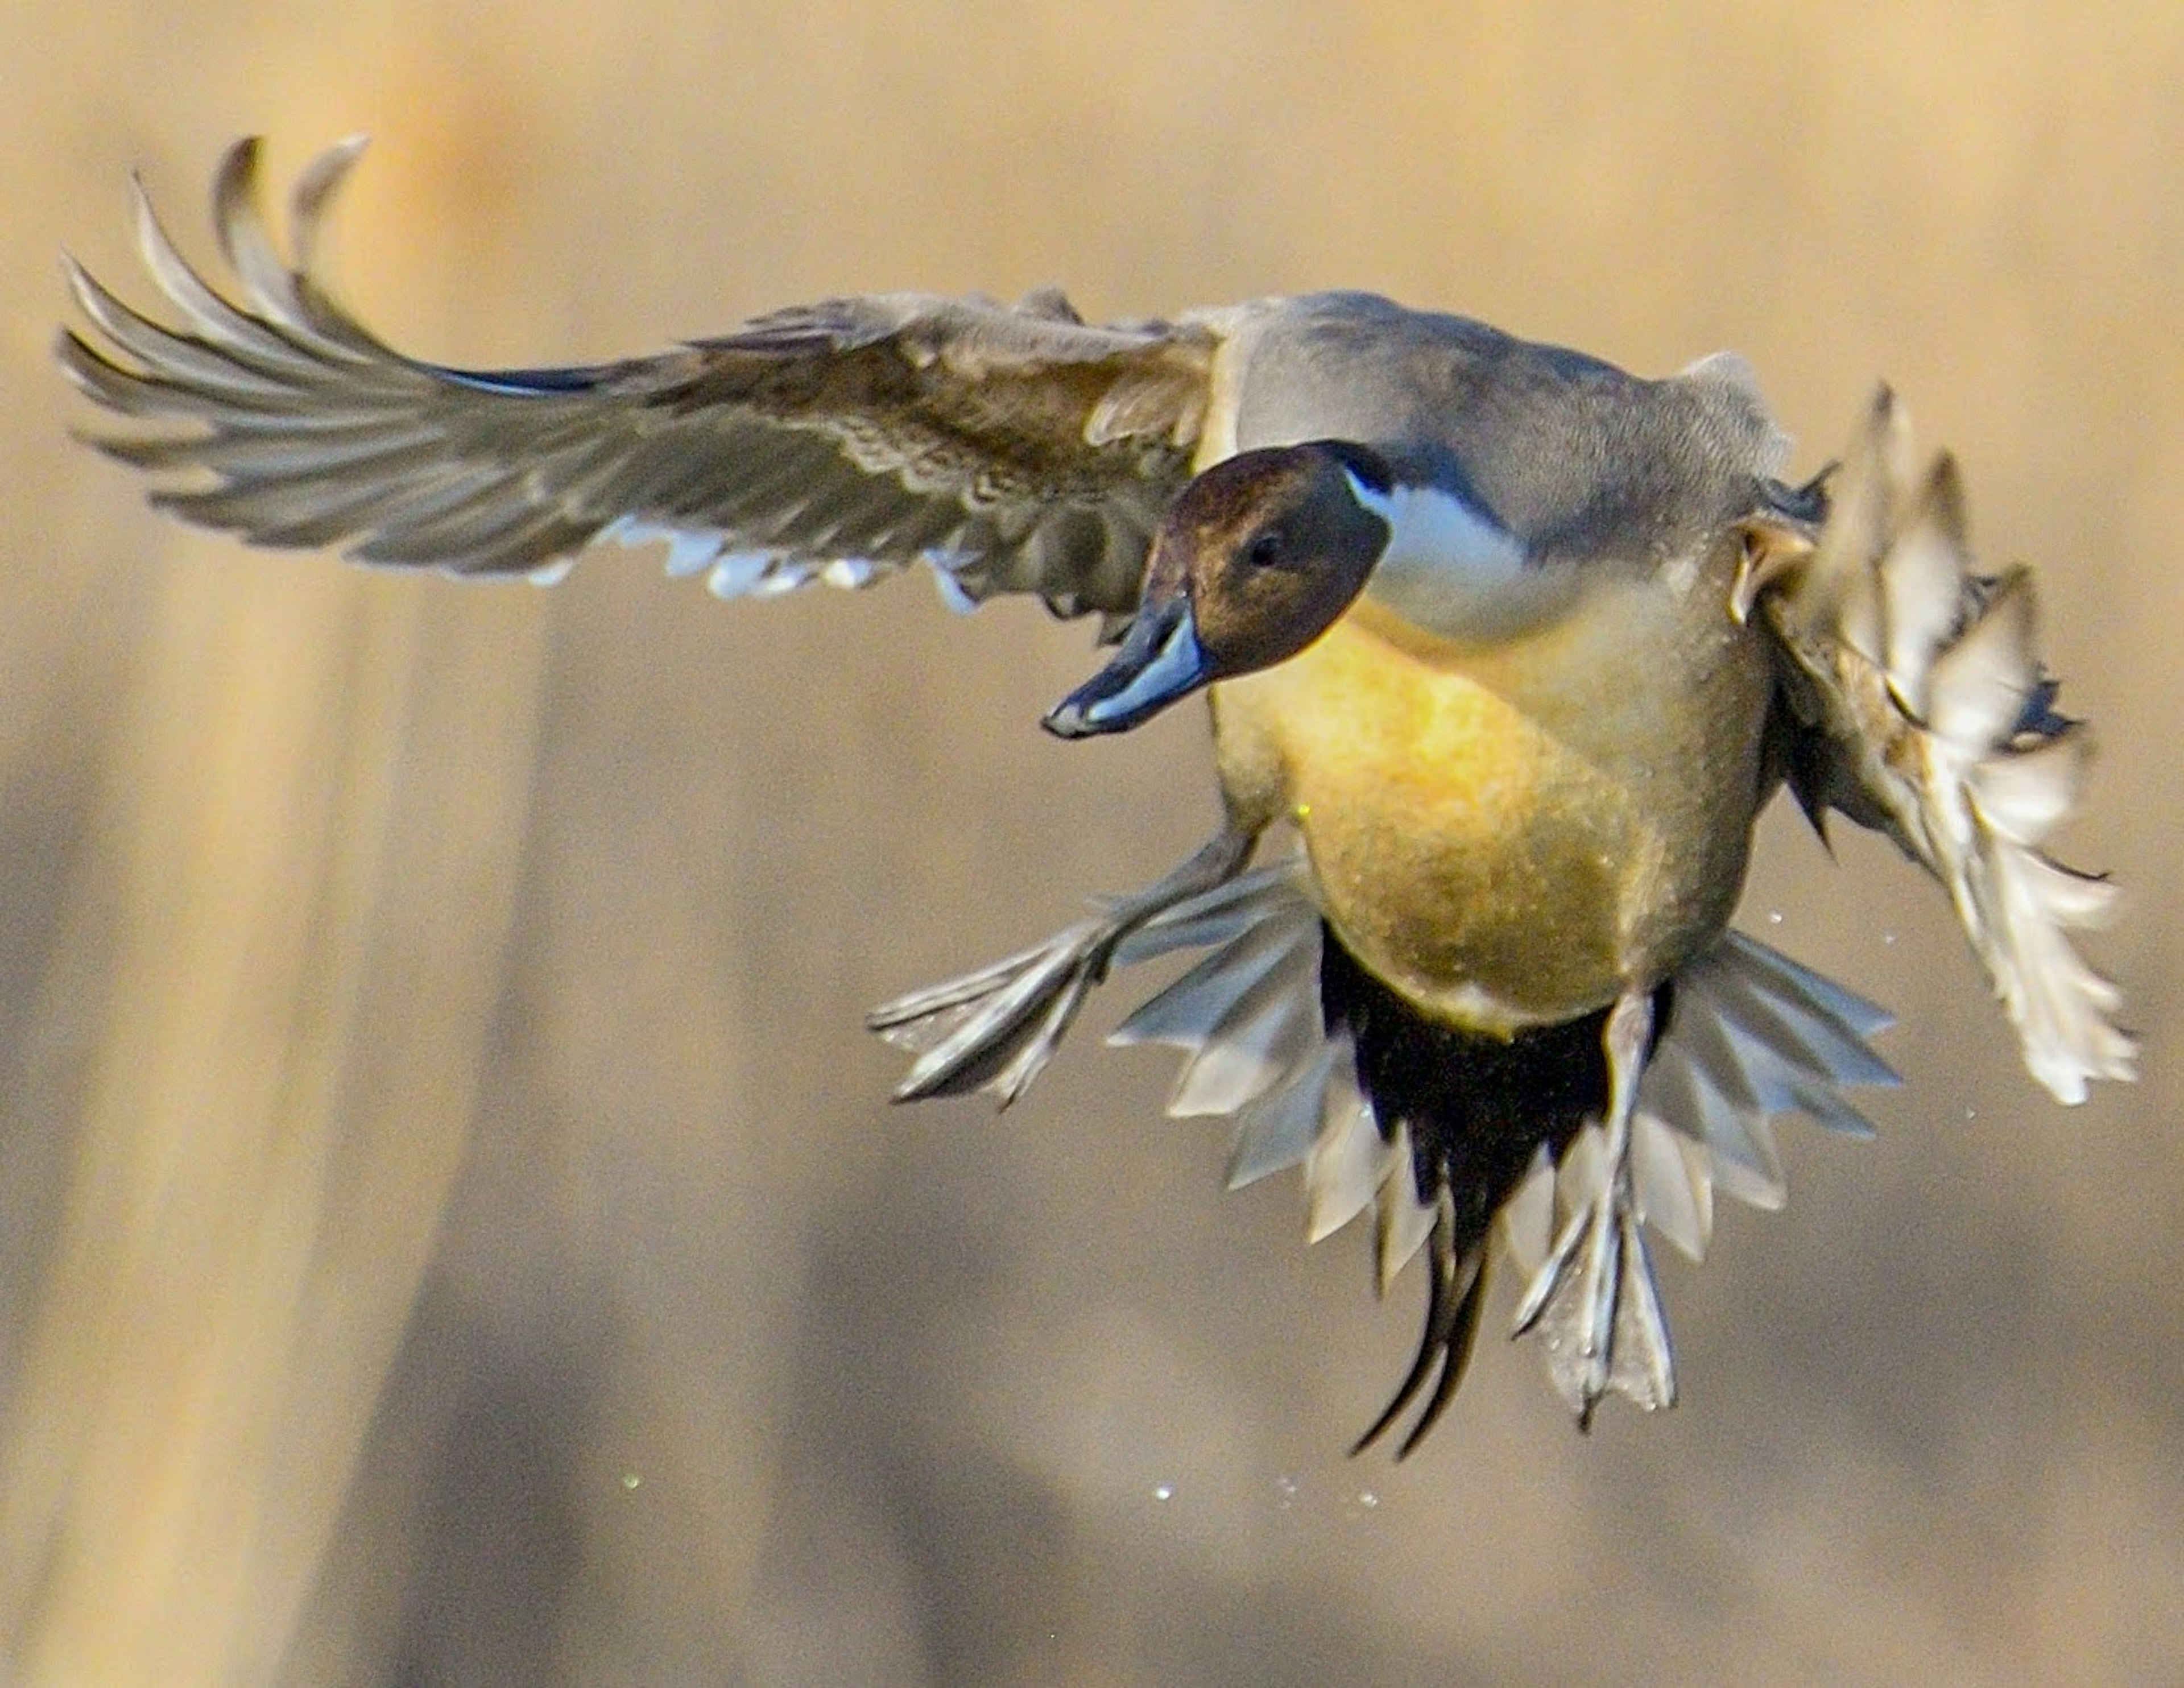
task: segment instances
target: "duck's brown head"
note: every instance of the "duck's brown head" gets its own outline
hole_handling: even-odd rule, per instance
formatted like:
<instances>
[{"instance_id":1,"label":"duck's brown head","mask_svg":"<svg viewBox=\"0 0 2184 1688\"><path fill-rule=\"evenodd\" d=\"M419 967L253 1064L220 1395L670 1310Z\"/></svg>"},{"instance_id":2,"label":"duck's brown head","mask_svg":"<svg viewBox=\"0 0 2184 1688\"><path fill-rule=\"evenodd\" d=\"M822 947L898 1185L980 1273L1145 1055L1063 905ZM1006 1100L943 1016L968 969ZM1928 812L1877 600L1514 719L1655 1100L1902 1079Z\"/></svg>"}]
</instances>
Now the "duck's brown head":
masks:
<instances>
[{"instance_id":1,"label":"duck's brown head","mask_svg":"<svg viewBox=\"0 0 2184 1688\"><path fill-rule=\"evenodd\" d=\"M1390 524L1365 501L1387 493L1390 471L1374 453L1349 443L1324 441L1242 453L1211 468L1191 482L1167 511L1154 538L1139 610L1113 660L1045 716L1046 728L1067 738L1127 730L1209 683L1272 666L1306 648L1340 617L1361 591L1388 543Z\"/></svg>"}]
</instances>

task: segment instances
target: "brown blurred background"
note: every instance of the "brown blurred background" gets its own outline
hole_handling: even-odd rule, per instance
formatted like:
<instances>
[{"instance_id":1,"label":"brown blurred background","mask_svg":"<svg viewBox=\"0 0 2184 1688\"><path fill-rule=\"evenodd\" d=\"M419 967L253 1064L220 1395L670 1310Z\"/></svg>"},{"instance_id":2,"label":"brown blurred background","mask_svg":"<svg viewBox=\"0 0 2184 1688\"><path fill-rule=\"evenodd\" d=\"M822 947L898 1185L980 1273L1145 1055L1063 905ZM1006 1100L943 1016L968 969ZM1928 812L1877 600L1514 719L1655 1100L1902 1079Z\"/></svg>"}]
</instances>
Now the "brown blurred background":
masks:
<instances>
[{"instance_id":1,"label":"brown blurred background","mask_svg":"<svg viewBox=\"0 0 2184 1688\"><path fill-rule=\"evenodd\" d=\"M19 0L0 11L4 616L0 616L0 1653L8 1680L47 1684L2087 1680L2184 1680L2184 1137L2179 1137L2178 649L2184 566L2184 9L1722 6L1332 7L355 3L332 19L220 1L181 8ZM2029 1081L1937 895L1865 838L1829 859L1778 812L1749 891L1749 926L1903 1012L1886 1047L1909 1078L1864 1146L1789 1125L1790 1209L1728 1211L1705 1267L1666 1266L1685 1404L1574 1435L1529 1350L1488 1342L1449 1421L1407 1465L1341 1456L1408 1360L1419 1284L1375 1306L1358 1236L1303 1251L1293 1180L1224 1196L1217 1131L1162 1119L1167 1062L1096 1043L1134 994L1112 989L1024 1106L887 1105L900 1061L858 1029L869 1003L1011 950L1172 864L1213 816L1199 721L1074 749L1042 738L1038 712L1087 670L1086 634L1017 604L951 620L921 584L723 609L640 558L604 554L549 595L263 555L157 520L130 476L65 442L76 408L48 365L64 245L139 301L123 181L138 166L191 251L209 255L203 190L227 139L264 131L279 177L355 130L377 135L335 240L343 291L398 344L468 364L564 362L640 350L825 292L902 286L1011 294L1058 280L1095 315L1340 284L1457 309L1658 372L1723 345L1750 354L1810 467L1836 447L1882 373L1965 461L1987 554L2039 560L2050 656L2106 749L2071 854L2129 881L2130 917L2098 944L2148 1039L2146 1083L2064 1111Z\"/></svg>"}]
</instances>

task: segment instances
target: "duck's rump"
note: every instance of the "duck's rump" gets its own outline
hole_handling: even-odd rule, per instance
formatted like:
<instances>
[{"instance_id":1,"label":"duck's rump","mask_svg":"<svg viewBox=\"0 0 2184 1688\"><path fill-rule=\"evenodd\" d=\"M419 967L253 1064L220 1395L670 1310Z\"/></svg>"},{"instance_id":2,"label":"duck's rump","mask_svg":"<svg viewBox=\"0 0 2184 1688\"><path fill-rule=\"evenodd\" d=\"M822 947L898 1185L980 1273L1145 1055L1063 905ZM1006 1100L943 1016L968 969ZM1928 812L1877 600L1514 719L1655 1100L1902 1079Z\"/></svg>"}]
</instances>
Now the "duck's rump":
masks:
<instances>
[{"instance_id":1,"label":"duck's rump","mask_svg":"<svg viewBox=\"0 0 2184 1688\"><path fill-rule=\"evenodd\" d=\"M1391 1139L1399 1123L1407 1124L1417 1194L1429 1207L1443 1185L1451 1189L1458 1235L1481 1238L1543 1145L1557 1161L1585 1119L1601 1117L1608 1100L1608 1071L1602 1039L1607 1009L1503 1036L1462 1029L1422 1013L1354 957L1333 927L1323 921L1320 988L1323 1017L1329 1034L1347 1033L1353 1045L1357 1080L1385 1137ZM1674 992L1672 982L1656 993L1656 1037L1666 1030Z\"/></svg>"},{"instance_id":2,"label":"duck's rump","mask_svg":"<svg viewBox=\"0 0 2184 1688\"><path fill-rule=\"evenodd\" d=\"M1608 1009L1502 1035L1463 1029L1423 1013L1354 956L1330 923L1322 922L1319 986L1323 1022L1330 1038L1346 1038L1354 1052L1356 1078L1384 1142L1407 1145L1412 1194L1435 1222L1428 1252L1432 1279L1425 1330L1412 1372L1359 1446L1379 1437L1432 1379L1432 1395L1403 1445L1407 1451L1432 1426L1465 1372L1488 1278L1487 1251L1492 1227L1503 1207L1541 1161L1557 1166L1585 1122L1605 1117L1610 1091L1603 1037ZM1666 1033L1674 1011L1673 980L1655 992L1655 1044Z\"/></svg>"}]
</instances>

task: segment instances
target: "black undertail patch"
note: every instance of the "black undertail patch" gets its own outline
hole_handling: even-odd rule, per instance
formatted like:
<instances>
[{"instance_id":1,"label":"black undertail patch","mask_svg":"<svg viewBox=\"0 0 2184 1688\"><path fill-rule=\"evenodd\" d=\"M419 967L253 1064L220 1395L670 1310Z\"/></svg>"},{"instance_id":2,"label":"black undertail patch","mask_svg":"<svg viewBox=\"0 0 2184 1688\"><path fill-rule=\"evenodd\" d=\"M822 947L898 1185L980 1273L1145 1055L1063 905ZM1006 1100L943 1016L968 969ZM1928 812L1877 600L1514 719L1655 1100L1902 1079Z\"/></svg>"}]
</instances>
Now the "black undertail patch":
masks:
<instances>
[{"instance_id":1,"label":"black undertail patch","mask_svg":"<svg viewBox=\"0 0 2184 1688\"><path fill-rule=\"evenodd\" d=\"M1387 1407L1351 1448L1359 1452L1380 1439L1430 1385L1424 1406L1397 1451L1407 1456L1438 1421L1462 1379L1475 1335L1486 1282L1487 1246L1493 1222L1525 1176L1543 1142L1557 1162L1585 1121L1603 1116L1608 1098L1607 1062L1602 1039L1608 1009L1506 1038L1465 1031L1428 1018L1367 970L1323 923L1321 973L1322 1011L1329 1033L1347 1032L1355 1048L1357 1079L1384 1141L1407 1125L1417 1197L1435 1217L1429 1246L1429 1297L1424 1327L1414 1364ZM1665 1033L1672 1010L1673 984L1663 983L1655 996L1655 1043Z\"/></svg>"}]
</instances>

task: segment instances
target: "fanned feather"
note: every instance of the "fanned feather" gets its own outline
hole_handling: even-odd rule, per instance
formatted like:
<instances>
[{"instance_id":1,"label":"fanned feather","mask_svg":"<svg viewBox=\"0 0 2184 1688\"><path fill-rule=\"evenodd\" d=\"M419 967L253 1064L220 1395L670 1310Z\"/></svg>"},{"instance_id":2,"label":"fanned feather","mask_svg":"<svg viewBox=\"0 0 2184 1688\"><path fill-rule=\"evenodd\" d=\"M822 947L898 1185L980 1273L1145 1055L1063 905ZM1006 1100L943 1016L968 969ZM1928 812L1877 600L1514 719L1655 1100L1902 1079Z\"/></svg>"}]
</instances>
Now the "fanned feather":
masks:
<instances>
[{"instance_id":1,"label":"fanned feather","mask_svg":"<svg viewBox=\"0 0 2184 1688\"><path fill-rule=\"evenodd\" d=\"M1295 1166L1305 1185L1307 1239L1316 1240L1371 1212L1377 1282L1384 1290L1412 1257L1429 1255L1433 1294L1418 1364L1365 1442L1378 1438L1423 1396L1429 1402L1402 1446L1413 1446L1460 1378L1485 1264L1433 1240L1456 1235L1448 1190L1419 1189L1407 1127L1384 1130L1360 1090L1349 1038L1327 1033L1319 998L1322 921L1302 857L1291 857L1167 907L1116 948L1117 966L1199 950L1195 964L1128 1016L1111 1042L1168 1044L1184 1057L1168 1111L1179 1117L1222 1114L1232 1118L1231 1189ZM1632 1170L1638 1213L1682 1252L1700 1259L1709 1244L1717 1191L1768 1208L1781 1206L1786 1189L1769 1118L1799 1111L1833 1130L1871 1134L1843 1090L1897 1081L1865 1039L1891 1022L1886 1011L1754 939L1730 932L1677 974L1674 1012L1640 1082ZM1502 1207L1498 1234L1528 1279L1546 1255L1557 1226L1580 1211L1604 1174L1596 1128L1573 1139L1558 1168L1545 1143ZM1035 959L1067 948L1067 933L997 968L900 1004L925 1042L941 1038L939 1014L959 998L989 1000L997 980L1018 981ZM1639 1341L1634 1330L1607 1384L1651 1406L1673 1398L1664 1340ZM1647 1320L1646 1335L1665 1334L1665 1321L1649 1279L1617 1317ZM1635 1234L1618 1241L1624 1253L1642 1255Z\"/></svg>"},{"instance_id":2,"label":"fanned feather","mask_svg":"<svg viewBox=\"0 0 2184 1688\"><path fill-rule=\"evenodd\" d=\"M1819 532L1757 530L1735 602L1759 612L1785 651L1805 721L1791 774L1809 813L1830 806L1884 831L1942 883L2020 1038L2028 1069L2062 1102L2082 1102L2089 1080L2135 1077L2136 1043L2114 1022L2118 993L2080 957L2068 934L2107 913L2106 884L2059 865L2040 846L2073 812L2088 750L2083 730L2053 712L2054 688L2036 657L2034 589L2026 570L1981 576L1969 548L1958 471L1945 455L1914 483L1908 421L1884 387L1850 452Z\"/></svg>"}]
</instances>

